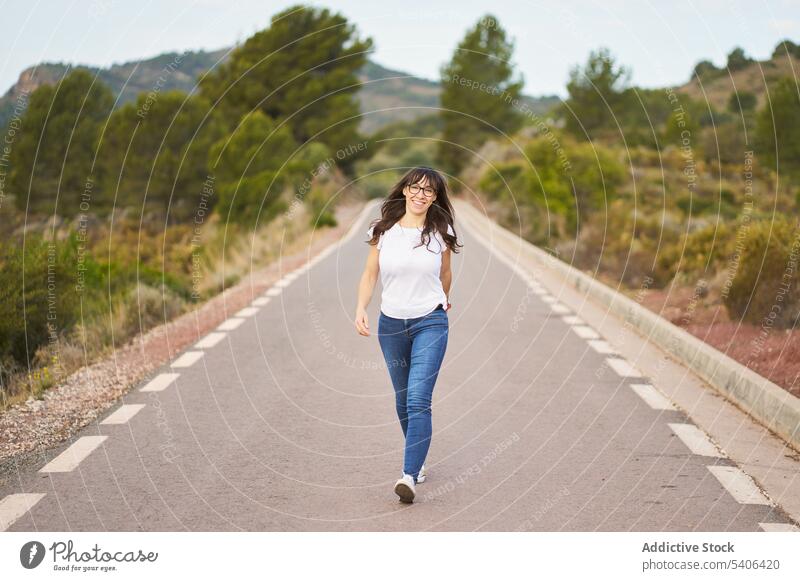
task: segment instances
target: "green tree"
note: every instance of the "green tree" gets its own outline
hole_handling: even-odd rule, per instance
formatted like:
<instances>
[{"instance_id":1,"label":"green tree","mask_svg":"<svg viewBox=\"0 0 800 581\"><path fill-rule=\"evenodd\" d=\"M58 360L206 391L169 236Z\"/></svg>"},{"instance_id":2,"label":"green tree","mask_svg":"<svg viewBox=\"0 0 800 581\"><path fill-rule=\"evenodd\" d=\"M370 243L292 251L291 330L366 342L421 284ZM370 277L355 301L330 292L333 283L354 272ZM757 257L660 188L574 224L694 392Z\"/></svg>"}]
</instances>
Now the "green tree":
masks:
<instances>
[{"instance_id":1,"label":"green tree","mask_svg":"<svg viewBox=\"0 0 800 581\"><path fill-rule=\"evenodd\" d=\"M225 133L221 122L215 114L208 115L211 103L200 97L190 97L179 91L169 91L159 94L140 94L136 102L127 104L115 111L102 138L98 171L97 210L107 210L113 207L132 207L149 214L167 215L180 221L191 219L202 200L211 206L215 199L203 195L203 185L208 177L207 160L209 147Z\"/></svg>"},{"instance_id":2,"label":"green tree","mask_svg":"<svg viewBox=\"0 0 800 581\"><path fill-rule=\"evenodd\" d=\"M756 121L756 142L766 162L778 170L800 178L800 101L794 81L789 77L783 77L775 85L770 92L770 97L759 112Z\"/></svg>"},{"instance_id":3,"label":"green tree","mask_svg":"<svg viewBox=\"0 0 800 581\"><path fill-rule=\"evenodd\" d=\"M658 141L661 137L661 133L653 129L664 126L672 111L672 106L664 96L664 89L651 89L637 88L630 91L630 102L620 111L615 111L625 143L629 147L635 147L641 145L654 149L658 149Z\"/></svg>"},{"instance_id":4,"label":"green tree","mask_svg":"<svg viewBox=\"0 0 800 581\"><path fill-rule=\"evenodd\" d=\"M786 39L778 43L773 52L772 59L786 56L788 54L796 58L800 59L800 46L790 40Z\"/></svg>"},{"instance_id":5,"label":"green tree","mask_svg":"<svg viewBox=\"0 0 800 581\"><path fill-rule=\"evenodd\" d=\"M572 68L567 86L569 96L560 113L565 118L565 128L575 136L593 138L609 129L612 131L616 129L615 117L623 114L628 107L630 94L627 85L630 78L630 71L623 66L617 67L607 47L591 52L586 65L582 70L577 66Z\"/></svg>"},{"instance_id":6,"label":"green tree","mask_svg":"<svg viewBox=\"0 0 800 581\"><path fill-rule=\"evenodd\" d=\"M82 195L86 190L94 162L96 139L113 106L113 97L110 89L85 70L78 69L69 73L55 85L43 85L33 92L22 121L23 130L11 153L11 169L9 177L9 188L14 194L19 210L46 214L55 213L66 217L78 214Z\"/></svg>"},{"instance_id":7,"label":"green tree","mask_svg":"<svg viewBox=\"0 0 800 581\"><path fill-rule=\"evenodd\" d=\"M229 115L238 119L256 108L278 122L286 121L296 141L302 144L311 139L321 141L334 151L352 146L364 139L358 134L359 106L356 96L359 85L356 73L367 61L366 53L372 48L372 39L359 40L354 26L343 16L323 8L295 5L273 16L269 27L253 35L234 51L225 63L200 80L201 91ZM360 154L349 154L339 162L341 169L348 170Z\"/></svg>"},{"instance_id":8,"label":"green tree","mask_svg":"<svg viewBox=\"0 0 800 581\"><path fill-rule=\"evenodd\" d=\"M737 47L728 54L727 61L727 67L731 72L743 69L755 61L751 58L747 57L743 49L739 47Z\"/></svg>"},{"instance_id":9,"label":"green tree","mask_svg":"<svg viewBox=\"0 0 800 581\"><path fill-rule=\"evenodd\" d=\"M280 128L261 111L255 111L245 117L231 135L218 141L211 149L208 160L209 166L214 177L219 198L216 209L223 221L231 221L248 225L267 222L285 205L281 203L281 193L297 167L303 161L292 160L292 155L296 152L297 146L292 134L285 125Z\"/></svg>"},{"instance_id":10,"label":"green tree","mask_svg":"<svg viewBox=\"0 0 800 581\"><path fill-rule=\"evenodd\" d=\"M757 102L757 97L753 92L747 91L736 91L731 93L728 103L728 110L733 113L740 113L738 112L748 113L754 110Z\"/></svg>"},{"instance_id":11,"label":"green tree","mask_svg":"<svg viewBox=\"0 0 800 581\"><path fill-rule=\"evenodd\" d=\"M696 77L702 81L707 81L719 75L720 71L710 60L702 60L695 65L692 75L692 80Z\"/></svg>"},{"instance_id":12,"label":"green tree","mask_svg":"<svg viewBox=\"0 0 800 581\"><path fill-rule=\"evenodd\" d=\"M499 137L503 133L510 134L520 128L524 120L520 102L523 79L514 75L514 67L511 60L515 43L507 38L505 31L494 16L487 14L472 28L468 31L456 50L450 62L441 68L442 141L437 152L437 160L447 172L457 174L465 165L474 151L479 148L486 140Z\"/></svg>"}]
</instances>

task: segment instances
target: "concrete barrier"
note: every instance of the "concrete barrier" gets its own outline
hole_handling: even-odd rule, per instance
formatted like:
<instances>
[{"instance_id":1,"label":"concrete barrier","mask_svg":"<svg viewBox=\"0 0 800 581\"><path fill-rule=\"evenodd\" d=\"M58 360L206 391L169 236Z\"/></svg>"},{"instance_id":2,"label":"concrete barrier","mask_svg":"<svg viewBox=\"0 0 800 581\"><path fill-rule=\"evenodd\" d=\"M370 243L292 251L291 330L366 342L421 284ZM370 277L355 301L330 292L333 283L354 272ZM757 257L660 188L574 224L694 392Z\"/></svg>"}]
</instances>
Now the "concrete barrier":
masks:
<instances>
[{"instance_id":1,"label":"concrete barrier","mask_svg":"<svg viewBox=\"0 0 800 581\"><path fill-rule=\"evenodd\" d=\"M465 201L455 200L456 220L463 218L488 228L491 232L533 258L539 266L555 274L563 281L594 302L600 304L625 321L648 340L657 345L699 376L730 401L800 451L800 399L694 336L627 297L500 226Z\"/></svg>"}]
</instances>

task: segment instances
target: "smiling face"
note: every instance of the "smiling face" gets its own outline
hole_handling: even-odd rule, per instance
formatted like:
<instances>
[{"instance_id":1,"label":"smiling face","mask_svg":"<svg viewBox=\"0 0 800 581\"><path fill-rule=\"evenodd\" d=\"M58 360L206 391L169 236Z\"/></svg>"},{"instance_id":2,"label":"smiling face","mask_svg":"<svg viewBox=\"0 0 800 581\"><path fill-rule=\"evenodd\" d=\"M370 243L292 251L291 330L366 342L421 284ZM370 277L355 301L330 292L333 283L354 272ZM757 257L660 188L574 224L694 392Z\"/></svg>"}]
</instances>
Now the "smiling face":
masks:
<instances>
[{"instance_id":1,"label":"smiling face","mask_svg":"<svg viewBox=\"0 0 800 581\"><path fill-rule=\"evenodd\" d=\"M413 184L406 186L403 191L406 198L406 211L416 215L425 215L429 207L436 200L436 194L432 187L428 182L427 178L424 175L419 181Z\"/></svg>"}]
</instances>

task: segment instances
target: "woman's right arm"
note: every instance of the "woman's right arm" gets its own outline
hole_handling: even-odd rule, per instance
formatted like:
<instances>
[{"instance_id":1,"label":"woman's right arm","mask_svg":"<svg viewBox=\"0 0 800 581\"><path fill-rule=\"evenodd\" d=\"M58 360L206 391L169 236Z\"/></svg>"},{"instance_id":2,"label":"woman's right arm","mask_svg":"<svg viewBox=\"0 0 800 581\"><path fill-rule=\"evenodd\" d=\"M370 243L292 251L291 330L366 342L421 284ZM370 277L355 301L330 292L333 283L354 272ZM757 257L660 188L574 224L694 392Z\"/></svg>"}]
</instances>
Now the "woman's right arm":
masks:
<instances>
[{"instance_id":1,"label":"woman's right arm","mask_svg":"<svg viewBox=\"0 0 800 581\"><path fill-rule=\"evenodd\" d=\"M355 320L354 322L358 333L364 336L370 335L366 309L370 302L379 274L379 251L377 247L371 245L359 286Z\"/></svg>"}]
</instances>

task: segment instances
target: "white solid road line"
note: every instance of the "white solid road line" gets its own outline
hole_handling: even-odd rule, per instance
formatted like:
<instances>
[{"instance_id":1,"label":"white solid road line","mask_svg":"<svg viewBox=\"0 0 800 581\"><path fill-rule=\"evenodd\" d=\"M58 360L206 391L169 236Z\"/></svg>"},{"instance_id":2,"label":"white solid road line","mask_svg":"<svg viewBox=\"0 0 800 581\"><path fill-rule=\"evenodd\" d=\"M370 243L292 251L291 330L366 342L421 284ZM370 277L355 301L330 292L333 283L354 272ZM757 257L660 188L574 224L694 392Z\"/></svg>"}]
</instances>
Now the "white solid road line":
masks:
<instances>
[{"instance_id":1,"label":"white solid road line","mask_svg":"<svg viewBox=\"0 0 800 581\"><path fill-rule=\"evenodd\" d=\"M176 368L183 368L188 367L192 365L204 356L204 351L188 351L183 353L180 357L171 363L171 367Z\"/></svg>"},{"instance_id":2,"label":"white solid road line","mask_svg":"<svg viewBox=\"0 0 800 581\"><path fill-rule=\"evenodd\" d=\"M726 490L733 496L735 500L741 504L751 504L770 505L770 502L758 488L750 477L737 467L731 466L707 466L708 470L712 472Z\"/></svg>"},{"instance_id":3,"label":"white solid road line","mask_svg":"<svg viewBox=\"0 0 800 581\"><path fill-rule=\"evenodd\" d=\"M195 344L194 347L198 349L204 349L213 347L226 337L226 332L211 332Z\"/></svg>"},{"instance_id":4,"label":"white solid road line","mask_svg":"<svg viewBox=\"0 0 800 581\"><path fill-rule=\"evenodd\" d=\"M271 298L262 296L253 300L251 304L255 306L263 306L270 302Z\"/></svg>"},{"instance_id":5,"label":"white solid road line","mask_svg":"<svg viewBox=\"0 0 800 581\"><path fill-rule=\"evenodd\" d=\"M46 495L43 493L13 493L0 500L0 531L5 531L17 520L41 500Z\"/></svg>"},{"instance_id":6,"label":"white solid road line","mask_svg":"<svg viewBox=\"0 0 800 581\"><path fill-rule=\"evenodd\" d=\"M256 307L245 307L236 313L234 317L247 317L255 315L260 310Z\"/></svg>"},{"instance_id":7,"label":"white solid road line","mask_svg":"<svg viewBox=\"0 0 800 581\"><path fill-rule=\"evenodd\" d=\"M694 454L711 457L716 457L720 458L724 457L709 439L706 433L693 424L677 423L667 423L673 431L689 449Z\"/></svg>"},{"instance_id":8,"label":"white solid road line","mask_svg":"<svg viewBox=\"0 0 800 581\"><path fill-rule=\"evenodd\" d=\"M218 326L216 330L223 331L229 331L234 330L240 326L245 320L244 318L230 318L225 321Z\"/></svg>"},{"instance_id":9,"label":"white solid road line","mask_svg":"<svg viewBox=\"0 0 800 581\"><path fill-rule=\"evenodd\" d=\"M146 406L143 404L124 404L100 423L102 424L122 424L126 423L143 408Z\"/></svg>"},{"instance_id":10,"label":"white solid road line","mask_svg":"<svg viewBox=\"0 0 800 581\"><path fill-rule=\"evenodd\" d=\"M589 345L597 352L601 354L618 355L618 353L607 341L598 339L593 339L588 341Z\"/></svg>"},{"instance_id":11,"label":"white solid road line","mask_svg":"<svg viewBox=\"0 0 800 581\"><path fill-rule=\"evenodd\" d=\"M264 296L269 297L277 296L277 295L281 294L282 290L282 288L274 286L273 286L264 293Z\"/></svg>"},{"instance_id":12,"label":"white solid road line","mask_svg":"<svg viewBox=\"0 0 800 581\"><path fill-rule=\"evenodd\" d=\"M759 525L763 531L770 532L800 532L800 528L790 523L759 523Z\"/></svg>"},{"instance_id":13,"label":"white solid road line","mask_svg":"<svg viewBox=\"0 0 800 581\"><path fill-rule=\"evenodd\" d=\"M621 358L606 358L605 361L620 377L632 377L637 378L642 377L641 371L639 371L626 360Z\"/></svg>"},{"instance_id":14,"label":"white solid road line","mask_svg":"<svg viewBox=\"0 0 800 581\"><path fill-rule=\"evenodd\" d=\"M171 384L179 377L179 373L162 373L157 376L142 388L139 391L162 391Z\"/></svg>"},{"instance_id":15,"label":"white solid road line","mask_svg":"<svg viewBox=\"0 0 800 581\"><path fill-rule=\"evenodd\" d=\"M595 330L588 326L582 325L577 325L570 328L580 337L586 339L599 339L600 337L598 333Z\"/></svg>"},{"instance_id":16,"label":"white solid road line","mask_svg":"<svg viewBox=\"0 0 800 581\"><path fill-rule=\"evenodd\" d=\"M652 409L659 410L674 410L676 409L670 400L654 387L648 384L631 384L630 386Z\"/></svg>"},{"instance_id":17,"label":"white solid road line","mask_svg":"<svg viewBox=\"0 0 800 581\"><path fill-rule=\"evenodd\" d=\"M56 472L68 472L74 470L83 459L84 459L107 439L106 435L99 436L84 436L80 438L55 458L38 471L47 473Z\"/></svg>"}]
</instances>

